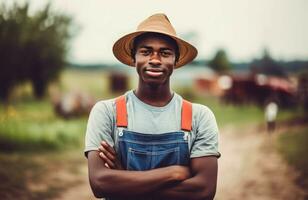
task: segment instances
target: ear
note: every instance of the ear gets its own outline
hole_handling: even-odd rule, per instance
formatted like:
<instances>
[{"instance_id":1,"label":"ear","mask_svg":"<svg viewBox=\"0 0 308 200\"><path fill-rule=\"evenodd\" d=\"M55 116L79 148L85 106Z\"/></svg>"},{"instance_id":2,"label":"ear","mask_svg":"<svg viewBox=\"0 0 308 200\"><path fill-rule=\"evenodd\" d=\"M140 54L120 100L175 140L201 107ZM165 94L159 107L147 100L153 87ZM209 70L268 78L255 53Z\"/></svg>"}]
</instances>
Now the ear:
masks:
<instances>
[{"instance_id":1,"label":"ear","mask_svg":"<svg viewBox=\"0 0 308 200\"><path fill-rule=\"evenodd\" d=\"M178 61L177 58L175 58L174 63L174 69Z\"/></svg>"},{"instance_id":2,"label":"ear","mask_svg":"<svg viewBox=\"0 0 308 200\"><path fill-rule=\"evenodd\" d=\"M132 48L130 51L130 56L132 60L133 63L137 62L136 61L136 57L135 59L136 53L135 49Z\"/></svg>"}]
</instances>

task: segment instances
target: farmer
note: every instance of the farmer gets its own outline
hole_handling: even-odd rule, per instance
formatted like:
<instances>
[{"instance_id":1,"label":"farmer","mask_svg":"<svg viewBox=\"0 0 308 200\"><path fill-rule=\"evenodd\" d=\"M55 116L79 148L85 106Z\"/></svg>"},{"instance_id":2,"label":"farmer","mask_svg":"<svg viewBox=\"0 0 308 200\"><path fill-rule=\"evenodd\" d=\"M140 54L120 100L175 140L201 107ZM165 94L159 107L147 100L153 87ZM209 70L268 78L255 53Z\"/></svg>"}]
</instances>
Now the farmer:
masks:
<instances>
[{"instance_id":1,"label":"farmer","mask_svg":"<svg viewBox=\"0 0 308 200\"><path fill-rule=\"evenodd\" d=\"M215 118L210 109L202 105L188 102L170 88L170 77L174 69L180 68L194 59L197 54L196 48L187 42L177 37L175 31L165 14L155 14L141 22L136 31L126 35L116 41L113 47L113 53L118 60L125 64L136 68L139 80L137 88L127 92L122 96L114 99L99 101L93 108L90 114L86 132L85 153L88 159L89 180L93 192L96 197L104 197L111 199L214 199L217 181L217 159L220 155L218 151L218 130Z\"/></svg>"},{"instance_id":2,"label":"farmer","mask_svg":"<svg viewBox=\"0 0 308 200\"><path fill-rule=\"evenodd\" d=\"M265 107L265 118L267 125L267 131L269 134L274 132L276 127L276 121L278 110L278 104L276 102L272 101L270 101Z\"/></svg>"}]
</instances>

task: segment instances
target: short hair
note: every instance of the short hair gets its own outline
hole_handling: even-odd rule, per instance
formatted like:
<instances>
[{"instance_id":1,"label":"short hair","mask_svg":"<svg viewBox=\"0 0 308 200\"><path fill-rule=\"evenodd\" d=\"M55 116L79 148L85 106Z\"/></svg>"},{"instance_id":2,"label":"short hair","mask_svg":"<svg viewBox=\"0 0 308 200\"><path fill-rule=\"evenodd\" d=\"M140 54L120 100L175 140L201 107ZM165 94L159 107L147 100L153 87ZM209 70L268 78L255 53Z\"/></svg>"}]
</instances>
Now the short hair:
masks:
<instances>
[{"instance_id":1,"label":"short hair","mask_svg":"<svg viewBox=\"0 0 308 200\"><path fill-rule=\"evenodd\" d=\"M148 32L144 33L135 37L132 43L131 54L130 54L133 60L135 61L135 59L136 49L139 43L146 38L151 37L158 37L162 38L167 41L171 43L175 50L175 64L178 60L180 55L179 50L178 44L177 44L176 40L169 36L164 34L153 32Z\"/></svg>"}]
</instances>

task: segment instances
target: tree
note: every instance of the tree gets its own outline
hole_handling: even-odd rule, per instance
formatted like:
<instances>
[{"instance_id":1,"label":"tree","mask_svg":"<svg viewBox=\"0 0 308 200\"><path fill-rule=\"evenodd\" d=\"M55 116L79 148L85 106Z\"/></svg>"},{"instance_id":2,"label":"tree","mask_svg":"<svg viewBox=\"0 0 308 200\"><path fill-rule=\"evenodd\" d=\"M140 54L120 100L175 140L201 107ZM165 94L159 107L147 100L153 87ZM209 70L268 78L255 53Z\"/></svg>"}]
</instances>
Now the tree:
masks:
<instances>
[{"instance_id":1,"label":"tree","mask_svg":"<svg viewBox=\"0 0 308 200\"><path fill-rule=\"evenodd\" d=\"M264 49L263 57L262 58L258 60L254 60L251 65L251 69L253 73L259 73L267 75L275 76L285 78L289 77L288 76L286 72L270 55L269 51L266 49Z\"/></svg>"},{"instance_id":2,"label":"tree","mask_svg":"<svg viewBox=\"0 0 308 200\"><path fill-rule=\"evenodd\" d=\"M219 49L213 59L209 62L209 66L216 71L220 73L226 72L230 70L231 68L231 66L226 53L224 50L220 49L220 51Z\"/></svg>"},{"instance_id":3,"label":"tree","mask_svg":"<svg viewBox=\"0 0 308 200\"><path fill-rule=\"evenodd\" d=\"M0 7L0 93L0 100L7 101L10 92L14 86L26 80L30 80L33 86L33 90L36 97L42 98L49 82L57 78L64 66L67 49L67 45L68 39L72 36L71 31L71 27L72 19L68 16L61 14L56 14L51 11L49 4L43 9L31 15L29 13L29 3L20 6L15 3L12 7L6 7L3 3Z\"/></svg>"}]
</instances>

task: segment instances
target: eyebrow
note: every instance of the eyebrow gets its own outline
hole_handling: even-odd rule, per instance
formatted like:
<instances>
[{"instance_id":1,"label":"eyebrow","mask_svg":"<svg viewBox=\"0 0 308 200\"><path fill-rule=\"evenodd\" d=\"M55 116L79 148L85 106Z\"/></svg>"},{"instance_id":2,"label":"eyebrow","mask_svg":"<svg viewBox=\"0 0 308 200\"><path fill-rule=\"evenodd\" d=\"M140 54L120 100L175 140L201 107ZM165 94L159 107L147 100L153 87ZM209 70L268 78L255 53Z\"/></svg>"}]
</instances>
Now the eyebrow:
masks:
<instances>
[{"instance_id":1,"label":"eyebrow","mask_svg":"<svg viewBox=\"0 0 308 200\"><path fill-rule=\"evenodd\" d=\"M154 49L152 48L154 47L144 45L143 45L138 48ZM176 51L171 48L166 47L162 47L162 48L159 49L161 50L165 50Z\"/></svg>"}]
</instances>

